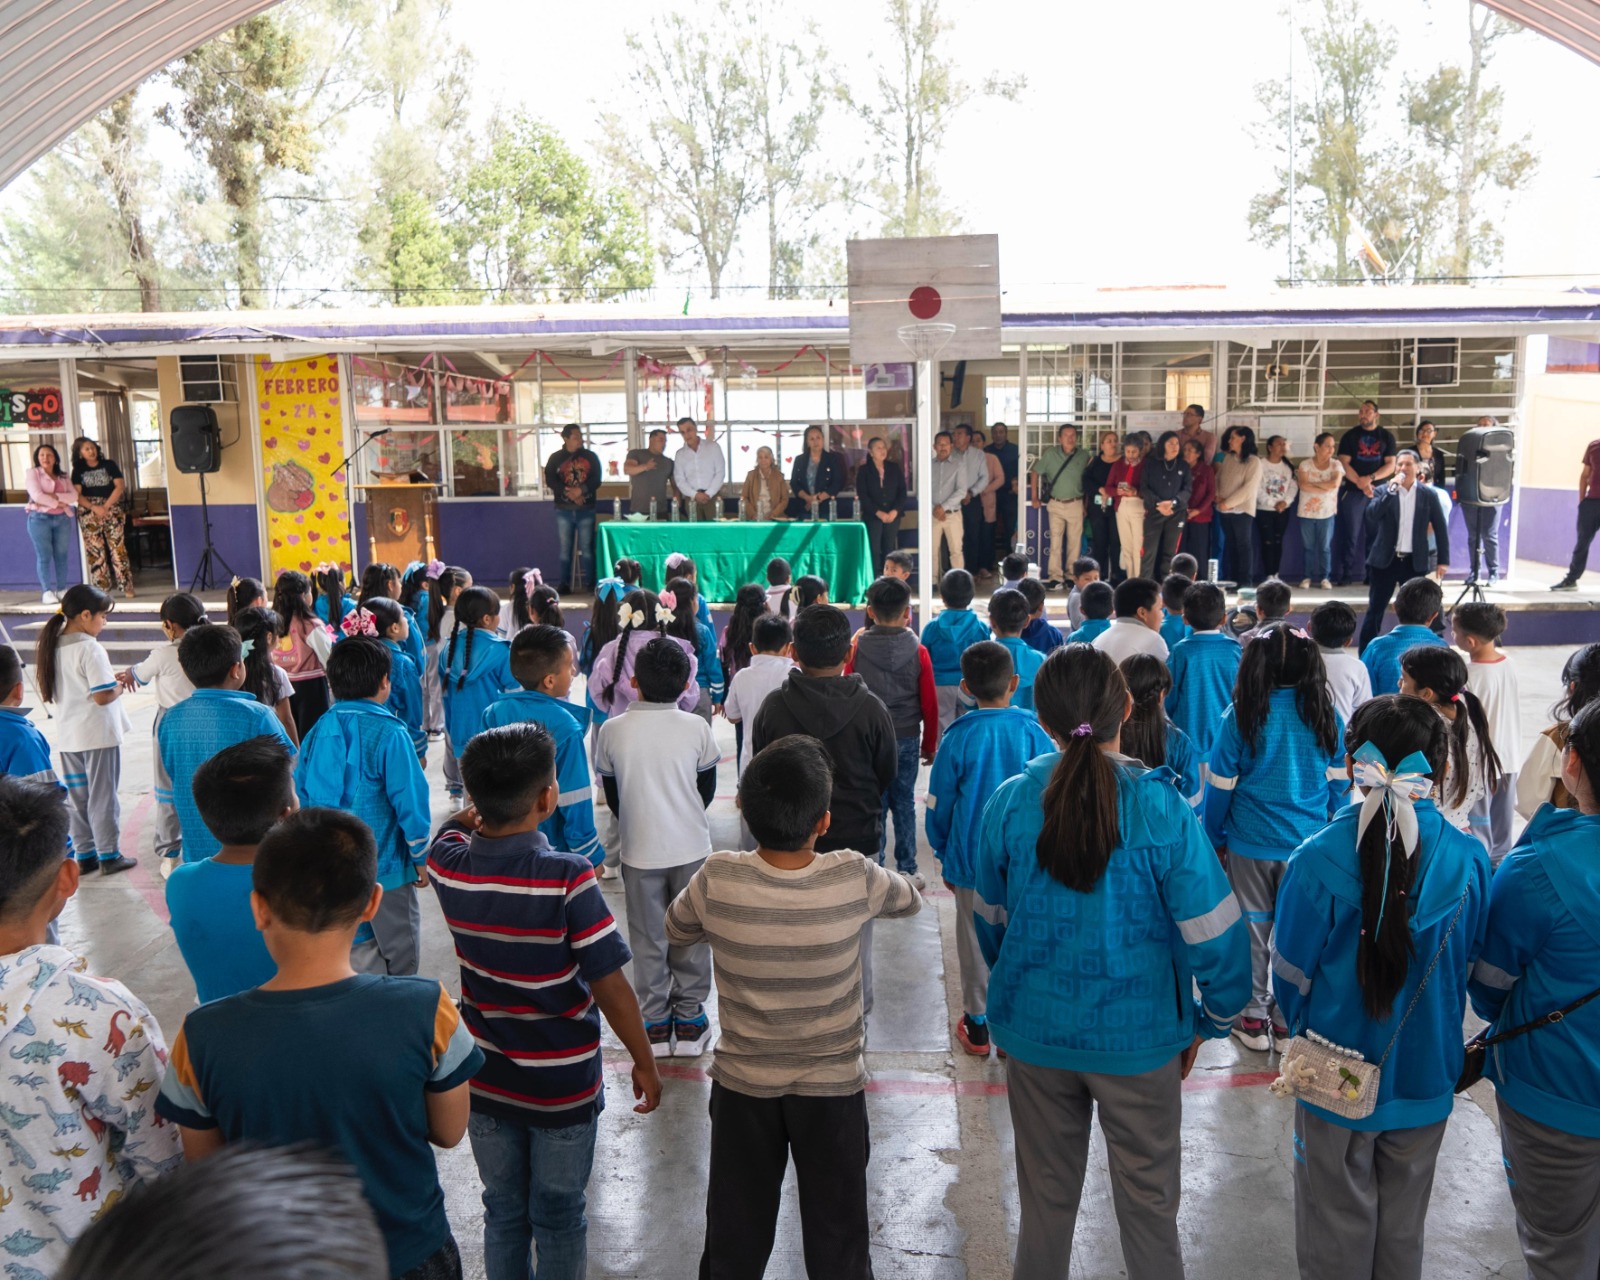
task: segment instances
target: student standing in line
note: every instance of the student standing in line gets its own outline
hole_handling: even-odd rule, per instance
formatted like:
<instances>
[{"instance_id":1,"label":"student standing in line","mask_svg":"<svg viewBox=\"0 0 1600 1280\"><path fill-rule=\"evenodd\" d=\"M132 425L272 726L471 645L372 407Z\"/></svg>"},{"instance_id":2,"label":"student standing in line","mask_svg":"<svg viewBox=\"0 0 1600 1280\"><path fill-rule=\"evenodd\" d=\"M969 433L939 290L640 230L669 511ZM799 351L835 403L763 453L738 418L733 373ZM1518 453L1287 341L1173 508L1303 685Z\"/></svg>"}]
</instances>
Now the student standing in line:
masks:
<instances>
[{"instance_id":1,"label":"student standing in line","mask_svg":"<svg viewBox=\"0 0 1600 1280\"><path fill-rule=\"evenodd\" d=\"M1090 644L1112 626L1111 617L1114 608L1115 594L1111 584L1097 580L1085 586L1080 596L1080 611L1083 619L1079 626L1064 638L1066 644L1082 643Z\"/></svg>"},{"instance_id":2,"label":"student standing in line","mask_svg":"<svg viewBox=\"0 0 1600 1280\"><path fill-rule=\"evenodd\" d=\"M1226 597L1221 587L1205 581L1186 588L1183 601L1184 619L1193 632L1172 649L1168 662L1173 688L1166 701L1166 710L1173 723L1189 737L1195 746L1203 772L1211 752L1223 712L1230 703L1243 652L1236 640L1222 631L1226 610Z\"/></svg>"},{"instance_id":3,"label":"student standing in line","mask_svg":"<svg viewBox=\"0 0 1600 1280\"><path fill-rule=\"evenodd\" d=\"M921 639L933 665L936 698L938 702L940 732L947 730L952 722L972 707L960 692L962 654L970 645L990 638L989 626L971 608L975 587L973 577L964 569L950 569L939 581L939 592L943 608L931 619L923 623Z\"/></svg>"},{"instance_id":4,"label":"student standing in line","mask_svg":"<svg viewBox=\"0 0 1600 1280\"><path fill-rule=\"evenodd\" d=\"M160 610L160 623L168 642L153 649L144 661L119 674L118 679L127 690L154 684L157 701L157 709L152 728L152 738L158 741L160 726L168 710L191 695L195 688L184 674L178 659L178 643L189 628L209 622L204 605L190 593L176 593L163 600ZM153 786L156 808L153 848L158 857L173 856L181 845L181 832L173 800L171 779L165 774L158 749L152 752Z\"/></svg>"},{"instance_id":5,"label":"student standing in line","mask_svg":"<svg viewBox=\"0 0 1600 1280\"><path fill-rule=\"evenodd\" d=\"M1008 1098L1015 1136L1020 1225L1012 1280L1059 1280L1067 1268L1089 1149L1091 1113L1097 1108L1108 1147L1123 1252L1130 1280L1167 1280L1184 1274L1177 1222L1181 1185L1181 1088L1205 1039L1223 1039L1250 992L1248 943L1234 896L1199 824L1163 771L1150 771L1121 754L1121 734L1130 703L1127 685L1109 654L1071 644L1046 660L1035 685L1038 719L1058 747L1000 786L984 811L977 853L975 927L991 976L988 996L991 1038L1006 1055Z\"/></svg>"},{"instance_id":6,"label":"student standing in line","mask_svg":"<svg viewBox=\"0 0 1600 1280\"><path fill-rule=\"evenodd\" d=\"M289 677L293 690L290 701L299 740L303 740L331 702L324 665L332 648L333 638L328 626L313 609L311 580L304 574L291 570L280 573L274 584L273 610L282 621L283 629L274 659Z\"/></svg>"},{"instance_id":7,"label":"student standing in line","mask_svg":"<svg viewBox=\"0 0 1600 1280\"><path fill-rule=\"evenodd\" d=\"M1071 563L1071 586L1067 603L1069 630L1075 630L1082 625L1081 598L1082 591L1091 583L1101 580L1100 564L1091 557L1081 557Z\"/></svg>"},{"instance_id":8,"label":"student standing in line","mask_svg":"<svg viewBox=\"0 0 1600 1280\"><path fill-rule=\"evenodd\" d=\"M1495 1083L1503 1155L1529 1276L1535 1280L1564 1280L1600 1272L1600 1000L1600 895L1593 852L1600 843L1600 712L1589 706L1571 721L1561 766L1565 789L1576 801L1576 809L1541 808L1493 877L1486 937L1469 985L1474 1011L1491 1023L1484 1072Z\"/></svg>"},{"instance_id":9,"label":"student standing in line","mask_svg":"<svg viewBox=\"0 0 1600 1280\"><path fill-rule=\"evenodd\" d=\"M600 650L587 684L589 698L606 719L621 714L639 696L632 682L635 659L646 645L665 632L665 627L690 605L669 594L660 597L648 589L636 588L626 594L618 611L620 626L617 636ZM695 711L700 703L700 689L695 677L698 667L695 641L674 635L674 640L684 651L690 662L691 678L678 703L680 710Z\"/></svg>"},{"instance_id":10,"label":"student standing in line","mask_svg":"<svg viewBox=\"0 0 1600 1280\"><path fill-rule=\"evenodd\" d=\"M1425 1220L1437 1160L1463 1061L1462 1032L1468 974L1480 952L1488 913L1489 867L1483 848L1447 823L1429 797L1448 755L1444 726L1433 711L1418 699L1384 694L1358 708L1344 740L1355 782L1366 794L1365 804L1347 806L1322 831L1301 845L1289 862L1279 891L1271 961L1275 1000L1296 1035L1313 1033L1380 1066L1372 1113L1356 1120L1298 1099L1295 1107L1293 1145L1296 1247L1302 1280L1344 1280L1355 1275L1418 1280L1422 1274Z\"/></svg>"},{"instance_id":11,"label":"student standing in line","mask_svg":"<svg viewBox=\"0 0 1600 1280\"><path fill-rule=\"evenodd\" d=\"M438 663L446 731L445 744L447 793L458 800L462 789L457 761L467 742L483 727L483 712L503 695L519 688L509 668L509 643L498 635L500 600L489 588L469 587L458 594L453 611L454 621L447 644L441 650Z\"/></svg>"},{"instance_id":12,"label":"student standing in line","mask_svg":"<svg viewBox=\"0 0 1600 1280\"><path fill-rule=\"evenodd\" d=\"M1360 658L1368 670L1374 695L1398 692L1402 655L1411 648L1419 646L1445 647L1446 643L1431 627L1443 608L1442 591L1437 581L1430 577L1415 577L1403 584L1395 597L1396 626L1390 631L1367 642L1359 651Z\"/></svg>"},{"instance_id":13,"label":"student standing in line","mask_svg":"<svg viewBox=\"0 0 1600 1280\"><path fill-rule=\"evenodd\" d=\"M434 560L425 570L431 579L426 593L427 607L424 631L425 661L422 673L425 712L424 727L431 736L441 736L445 729L439 666L439 652L444 642L442 630L446 621L452 617L455 603L461 592L473 585L471 575L464 569L444 565ZM451 777L455 758L445 753L446 781L459 787L459 777Z\"/></svg>"},{"instance_id":14,"label":"student standing in line","mask_svg":"<svg viewBox=\"0 0 1600 1280\"><path fill-rule=\"evenodd\" d=\"M136 859L120 853L120 809L121 743L130 723L119 699L124 692L98 639L115 605L110 595L97 587L79 583L65 591L57 611L46 621L36 646L36 671L41 700L55 706L60 720L55 736L61 759L61 779L67 789L71 818L71 839L81 873L118 873L136 865Z\"/></svg>"},{"instance_id":15,"label":"student standing in line","mask_svg":"<svg viewBox=\"0 0 1600 1280\"><path fill-rule=\"evenodd\" d=\"M1576 803L1562 781L1562 757L1571 720L1588 704L1600 698L1600 644L1592 643L1581 647L1567 658L1561 674L1563 695L1552 711L1553 723L1538 735L1518 774L1516 809L1523 818L1530 821L1541 805L1549 803L1559 808L1576 808Z\"/></svg>"},{"instance_id":16,"label":"student standing in line","mask_svg":"<svg viewBox=\"0 0 1600 1280\"><path fill-rule=\"evenodd\" d=\"M1487 798L1501 772L1501 762L1490 738L1488 721L1481 704L1468 686L1466 662L1452 649L1439 646L1424 646L1407 651L1403 657L1399 692L1424 700L1434 707L1446 724L1450 742L1448 761L1440 786L1439 809L1448 822L1478 838L1489 851L1491 843L1487 817Z\"/></svg>"},{"instance_id":17,"label":"student standing in line","mask_svg":"<svg viewBox=\"0 0 1600 1280\"><path fill-rule=\"evenodd\" d=\"M1350 646L1356 633L1357 621L1354 610L1342 601L1329 601L1313 611L1308 621L1307 630L1320 649L1327 675L1330 694L1340 717L1348 723L1356 708L1373 696L1370 673Z\"/></svg>"},{"instance_id":18,"label":"student standing in line","mask_svg":"<svg viewBox=\"0 0 1600 1280\"><path fill-rule=\"evenodd\" d=\"M1487 832L1492 866L1497 867L1511 847L1517 785L1516 762L1521 742L1520 697L1515 666L1498 645L1508 623L1503 607L1488 602L1464 602L1451 612L1455 643L1467 654L1467 685L1482 705L1488 728L1488 741L1494 748L1501 766L1498 777L1488 779L1490 786L1474 822Z\"/></svg>"},{"instance_id":19,"label":"student standing in line","mask_svg":"<svg viewBox=\"0 0 1600 1280\"><path fill-rule=\"evenodd\" d=\"M1171 676L1165 664L1151 654L1132 654L1119 664L1132 700L1131 710L1123 729L1123 754L1152 769L1165 767L1171 770L1180 793L1191 808L1199 810L1204 794L1204 783L1199 755L1189 737L1168 719L1164 701L1171 688Z\"/></svg>"},{"instance_id":20,"label":"student standing in line","mask_svg":"<svg viewBox=\"0 0 1600 1280\"><path fill-rule=\"evenodd\" d=\"M1032 686L1036 674L1045 659L1041 653L1022 640L1021 636L1028 623L1028 604L1022 593L1013 589L1003 589L995 593L989 607L989 617L994 640L1010 651L1019 686L1013 696L1013 705L1032 711Z\"/></svg>"},{"instance_id":21,"label":"student standing in line","mask_svg":"<svg viewBox=\"0 0 1600 1280\"><path fill-rule=\"evenodd\" d=\"M298 747L299 736L292 709L293 685L287 673L275 660L284 624L273 610L262 607L249 607L239 611L232 624L240 636L246 677L241 688L273 711L290 743Z\"/></svg>"},{"instance_id":22,"label":"student standing in line","mask_svg":"<svg viewBox=\"0 0 1600 1280\"><path fill-rule=\"evenodd\" d=\"M1129 577L1115 587L1115 620L1110 628L1094 639L1093 644L1119 661L1136 652L1150 653L1164 661L1169 657L1166 643L1161 637L1162 614L1160 588L1154 581L1145 578Z\"/></svg>"},{"instance_id":23,"label":"student standing in line","mask_svg":"<svg viewBox=\"0 0 1600 1280\"><path fill-rule=\"evenodd\" d=\"M1173 571L1160 582L1161 599L1163 616L1159 632L1162 639L1167 645L1170 655L1173 648L1192 633L1192 629L1185 620L1183 614L1183 600L1188 588L1194 584L1194 579Z\"/></svg>"},{"instance_id":24,"label":"student standing in line","mask_svg":"<svg viewBox=\"0 0 1600 1280\"><path fill-rule=\"evenodd\" d=\"M1249 1050L1286 1049L1289 1036L1287 1021L1272 1015L1269 979L1269 945L1279 888L1290 856L1302 842L1323 828L1350 788L1342 743L1344 725L1334 711L1320 654L1315 643L1280 622L1244 646L1231 706L1224 712L1210 756L1204 811L1207 834L1225 859L1228 876L1250 931L1253 989L1251 1001L1233 1027L1234 1037Z\"/></svg>"}]
</instances>

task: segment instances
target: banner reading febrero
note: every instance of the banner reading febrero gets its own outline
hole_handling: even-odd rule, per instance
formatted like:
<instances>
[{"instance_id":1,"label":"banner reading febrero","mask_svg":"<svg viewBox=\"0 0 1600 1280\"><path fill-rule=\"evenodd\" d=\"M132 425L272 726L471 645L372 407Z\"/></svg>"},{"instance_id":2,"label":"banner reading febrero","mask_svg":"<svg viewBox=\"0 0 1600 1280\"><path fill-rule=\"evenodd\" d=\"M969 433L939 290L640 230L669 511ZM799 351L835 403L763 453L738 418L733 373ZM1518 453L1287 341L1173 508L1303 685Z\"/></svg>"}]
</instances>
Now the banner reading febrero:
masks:
<instances>
[{"instance_id":1,"label":"banner reading febrero","mask_svg":"<svg viewBox=\"0 0 1600 1280\"><path fill-rule=\"evenodd\" d=\"M307 572L326 560L350 569L349 516L343 470L334 470L343 456L340 389L337 358L331 354L280 364L263 355L255 358L255 387L260 421L270 578L286 568Z\"/></svg>"}]
</instances>

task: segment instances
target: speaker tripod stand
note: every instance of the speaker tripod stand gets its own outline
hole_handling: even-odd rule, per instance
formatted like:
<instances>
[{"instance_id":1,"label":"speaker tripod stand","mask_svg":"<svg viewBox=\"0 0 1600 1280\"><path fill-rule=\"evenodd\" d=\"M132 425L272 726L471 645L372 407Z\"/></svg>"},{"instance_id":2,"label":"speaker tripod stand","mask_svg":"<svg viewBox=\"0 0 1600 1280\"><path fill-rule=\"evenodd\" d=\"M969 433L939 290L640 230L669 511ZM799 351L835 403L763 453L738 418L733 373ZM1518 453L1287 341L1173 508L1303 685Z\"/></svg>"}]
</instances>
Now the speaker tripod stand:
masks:
<instances>
[{"instance_id":1,"label":"speaker tripod stand","mask_svg":"<svg viewBox=\"0 0 1600 1280\"><path fill-rule=\"evenodd\" d=\"M212 542L212 527L209 515L206 480L206 473L202 470L198 476L199 480L204 539L203 551L190 584L190 591L213 589L212 577L216 566L220 566L229 581L234 577L231 567Z\"/></svg>"},{"instance_id":2,"label":"speaker tripod stand","mask_svg":"<svg viewBox=\"0 0 1600 1280\"><path fill-rule=\"evenodd\" d=\"M1464 584L1462 590L1450 607L1447 616L1452 616L1457 608L1465 601L1469 600L1474 603L1486 603L1486 597L1483 589L1476 577L1470 577Z\"/></svg>"}]
</instances>

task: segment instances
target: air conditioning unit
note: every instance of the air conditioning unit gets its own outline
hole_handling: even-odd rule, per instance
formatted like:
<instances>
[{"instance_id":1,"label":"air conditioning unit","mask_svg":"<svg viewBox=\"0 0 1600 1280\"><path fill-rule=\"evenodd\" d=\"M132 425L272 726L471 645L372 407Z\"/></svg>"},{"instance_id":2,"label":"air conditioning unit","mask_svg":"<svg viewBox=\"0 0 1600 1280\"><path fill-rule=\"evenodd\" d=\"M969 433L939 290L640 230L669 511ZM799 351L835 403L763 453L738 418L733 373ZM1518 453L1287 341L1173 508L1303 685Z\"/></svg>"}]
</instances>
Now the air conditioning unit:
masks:
<instances>
[{"instance_id":1,"label":"air conditioning unit","mask_svg":"<svg viewBox=\"0 0 1600 1280\"><path fill-rule=\"evenodd\" d=\"M1400 354L1400 386L1408 388L1452 387L1460 384L1460 341L1456 338L1418 338L1402 340Z\"/></svg>"},{"instance_id":2,"label":"air conditioning unit","mask_svg":"<svg viewBox=\"0 0 1600 1280\"><path fill-rule=\"evenodd\" d=\"M221 355L205 354L201 355L184 355L179 357L183 402L193 404L235 403L239 399L233 358Z\"/></svg>"}]
</instances>

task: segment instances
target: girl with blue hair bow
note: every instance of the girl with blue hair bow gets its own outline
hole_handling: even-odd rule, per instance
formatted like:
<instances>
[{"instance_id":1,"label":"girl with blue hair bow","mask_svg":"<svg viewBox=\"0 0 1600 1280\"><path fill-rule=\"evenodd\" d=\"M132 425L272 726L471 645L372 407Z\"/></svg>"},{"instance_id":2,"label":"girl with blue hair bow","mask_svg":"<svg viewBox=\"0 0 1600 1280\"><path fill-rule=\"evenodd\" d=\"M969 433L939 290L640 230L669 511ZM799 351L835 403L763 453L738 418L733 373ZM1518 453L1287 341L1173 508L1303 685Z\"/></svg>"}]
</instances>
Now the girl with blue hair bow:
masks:
<instances>
[{"instance_id":1,"label":"girl with blue hair bow","mask_svg":"<svg viewBox=\"0 0 1600 1280\"><path fill-rule=\"evenodd\" d=\"M1297 1098L1293 1136L1297 1257L1302 1280L1380 1276L1395 1280L1421 1277L1425 1220L1435 1167L1463 1061L1462 1028L1469 973L1484 943L1490 871L1484 847L1445 820L1434 800L1449 752L1445 726L1428 702L1386 694L1357 708L1344 739L1360 802L1343 809L1324 830L1302 843L1288 863L1277 900L1271 959L1275 999L1295 1035L1314 1035L1381 1065L1371 1114L1352 1120Z\"/></svg>"}]
</instances>

